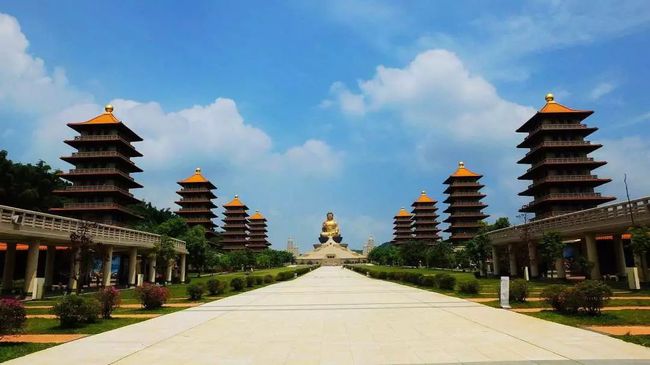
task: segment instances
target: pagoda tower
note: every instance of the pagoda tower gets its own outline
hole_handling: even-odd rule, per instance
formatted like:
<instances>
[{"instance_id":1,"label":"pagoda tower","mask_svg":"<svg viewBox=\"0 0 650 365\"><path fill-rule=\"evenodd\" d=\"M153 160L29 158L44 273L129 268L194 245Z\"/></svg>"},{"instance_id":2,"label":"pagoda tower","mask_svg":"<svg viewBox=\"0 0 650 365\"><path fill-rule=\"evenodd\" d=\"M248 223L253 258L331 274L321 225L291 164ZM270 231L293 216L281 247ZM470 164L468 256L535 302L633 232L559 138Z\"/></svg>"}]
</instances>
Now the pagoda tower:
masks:
<instances>
[{"instance_id":1,"label":"pagoda tower","mask_svg":"<svg viewBox=\"0 0 650 365\"><path fill-rule=\"evenodd\" d=\"M182 198L174 203L182 207L174 213L183 218L189 226L200 225L204 227L207 233L214 232L215 225L212 220L216 216L212 211L216 206L211 200L216 198L212 191L217 188L207 179L202 174L200 168L196 168L195 173L191 176L177 183L182 187L177 193Z\"/></svg>"},{"instance_id":2,"label":"pagoda tower","mask_svg":"<svg viewBox=\"0 0 650 365\"><path fill-rule=\"evenodd\" d=\"M486 196L479 191L485 186L478 182L483 176L473 172L466 168L463 162L459 162L457 170L448 177L444 182L448 186L444 192L449 195L444 202L449 205L444 212L449 214L448 218L443 221L450 224L445 231L450 233L450 241L454 244L461 244L473 238L478 232L482 226L481 222L489 216L481 212L488 206L480 201Z\"/></svg>"},{"instance_id":3,"label":"pagoda tower","mask_svg":"<svg viewBox=\"0 0 650 365\"><path fill-rule=\"evenodd\" d=\"M436 219L439 217L436 213L437 209L435 200L427 196L426 192L422 191L419 197L411 206L413 207L412 214L412 224L414 236L414 240L432 245L434 242L439 240L438 232L440 231L437 227L439 223Z\"/></svg>"},{"instance_id":4,"label":"pagoda tower","mask_svg":"<svg viewBox=\"0 0 650 365\"><path fill-rule=\"evenodd\" d=\"M235 195L234 199L224 205L224 220L223 231L221 234L222 239L221 241L222 249L230 251L235 250L244 250L248 239L247 214L248 207L239 199L238 195Z\"/></svg>"},{"instance_id":5,"label":"pagoda tower","mask_svg":"<svg viewBox=\"0 0 650 365\"><path fill-rule=\"evenodd\" d=\"M411 224L412 215L402 207L394 218L394 235L393 244L398 245L402 244L405 242L413 240L413 232Z\"/></svg>"},{"instance_id":6,"label":"pagoda tower","mask_svg":"<svg viewBox=\"0 0 650 365\"><path fill-rule=\"evenodd\" d=\"M142 156L131 143L143 140L139 136L113 115L113 106L105 105L105 112L87 121L78 123L70 123L66 125L80 134L73 139L63 141L78 150L69 156L61 157L62 160L74 165L74 169L59 174L59 176L73 184L64 188L53 192L68 199L62 208L53 208L49 210L53 213L94 222L115 225L125 225L130 221L141 218L128 209L129 205L141 203L130 193L129 189L142 187L129 174L143 171L130 159Z\"/></svg>"},{"instance_id":7,"label":"pagoda tower","mask_svg":"<svg viewBox=\"0 0 650 365\"><path fill-rule=\"evenodd\" d=\"M592 170L607 163L603 161L596 161L587 155L603 146L584 140L598 129L581 123L594 111L570 109L556 102L552 94L546 94L546 105L516 131L528 134L517 148L528 148L529 152L517 163L522 164L532 165L519 179L532 181L528 188L518 195L533 197L533 201L523 206L519 212L535 213L535 219L540 219L595 207L601 204L616 199L595 192L594 188L610 181L592 174Z\"/></svg>"},{"instance_id":8,"label":"pagoda tower","mask_svg":"<svg viewBox=\"0 0 650 365\"><path fill-rule=\"evenodd\" d=\"M248 219L249 237L246 247L253 251L261 251L267 249L271 245L268 241L267 232L267 220L258 210Z\"/></svg>"}]
</instances>

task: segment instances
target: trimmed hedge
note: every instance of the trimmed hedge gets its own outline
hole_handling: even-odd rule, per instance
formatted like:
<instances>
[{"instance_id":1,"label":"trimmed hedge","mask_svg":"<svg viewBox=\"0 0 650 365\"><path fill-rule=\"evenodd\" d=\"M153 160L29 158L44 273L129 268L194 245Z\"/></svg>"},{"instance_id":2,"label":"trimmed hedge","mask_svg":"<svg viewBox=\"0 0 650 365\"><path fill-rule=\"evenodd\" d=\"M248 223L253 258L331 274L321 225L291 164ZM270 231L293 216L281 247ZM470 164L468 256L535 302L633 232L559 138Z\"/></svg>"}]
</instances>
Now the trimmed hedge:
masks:
<instances>
[{"instance_id":1,"label":"trimmed hedge","mask_svg":"<svg viewBox=\"0 0 650 365\"><path fill-rule=\"evenodd\" d=\"M245 285L245 283L243 279L239 277L234 277L236 278L232 278L230 282L230 286L233 290L238 291L242 291Z\"/></svg>"},{"instance_id":2,"label":"trimmed hedge","mask_svg":"<svg viewBox=\"0 0 650 365\"><path fill-rule=\"evenodd\" d=\"M226 286L224 282L216 279L211 279L207 281L207 287L209 294L213 296L216 295L222 294L225 292Z\"/></svg>"},{"instance_id":3,"label":"trimmed hedge","mask_svg":"<svg viewBox=\"0 0 650 365\"><path fill-rule=\"evenodd\" d=\"M195 300L193 301L199 300L201 299L205 291L205 290L202 284L191 284L187 286L186 291L190 300Z\"/></svg>"},{"instance_id":4,"label":"trimmed hedge","mask_svg":"<svg viewBox=\"0 0 650 365\"><path fill-rule=\"evenodd\" d=\"M474 279L471 280L458 283L458 288L459 292L466 294L479 294L480 290L480 284L478 280Z\"/></svg>"},{"instance_id":5,"label":"trimmed hedge","mask_svg":"<svg viewBox=\"0 0 650 365\"><path fill-rule=\"evenodd\" d=\"M589 315L599 315L602 309L612 295L611 289L605 284L599 281L586 280L571 287L567 287L560 285L554 285L544 288L540 296L558 312L571 313L577 313L582 311Z\"/></svg>"}]
</instances>

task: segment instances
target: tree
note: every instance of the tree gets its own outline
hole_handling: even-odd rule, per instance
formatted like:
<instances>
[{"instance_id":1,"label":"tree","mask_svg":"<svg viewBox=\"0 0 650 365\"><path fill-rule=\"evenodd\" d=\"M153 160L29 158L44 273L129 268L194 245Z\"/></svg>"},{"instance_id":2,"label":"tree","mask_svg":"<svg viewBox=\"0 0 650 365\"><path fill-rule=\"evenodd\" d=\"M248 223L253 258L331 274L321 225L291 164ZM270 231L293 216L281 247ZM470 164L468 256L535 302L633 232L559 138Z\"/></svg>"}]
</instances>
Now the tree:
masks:
<instances>
[{"instance_id":1,"label":"tree","mask_svg":"<svg viewBox=\"0 0 650 365\"><path fill-rule=\"evenodd\" d=\"M26 209L40 211L48 211L50 208L62 206L64 200L59 196L52 193L55 189L62 189L68 184L58 177L58 170L54 171L45 162L41 161L35 164L27 164L15 163L7 158L8 153L4 150L0 150L0 204Z\"/></svg>"},{"instance_id":2,"label":"tree","mask_svg":"<svg viewBox=\"0 0 650 365\"><path fill-rule=\"evenodd\" d=\"M258 254L257 254L255 259L256 261L256 267L259 268L267 268L271 267L271 256L263 252Z\"/></svg>"},{"instance_id":3,"label":"tree","mask_svg":"<svg viewBox=\"0 0 650 365\"><path fill-rule=\"evenodd\" d=\"M478 264L481 275L485 275L486 272L485 267L486 261L490 254L491 248L491 241L484 233L480 233L466 243L465 250L470 260L475 263Z\"/></svg>"},{"instance_id":4,"label":"tree","mask_svg":"<svg viewBox=\"0 0 650 365\"><path fill-rule=\"evenodd\" d=\"M399 251L400 257L404 265L411 266L420 266L421 264L425 264L426 260L427 245L425 243L418 241L408 241L399 246Z\"/></svg>"},{"instance_id":5,"label":"tree","mask_svg":"<svg viewBox=\"0 0 650 365\"><path fill-rule=\"evenodd\" d=\"M641 266L641 270L639 272L639 276L641 280L645 280L647 268L646 262L643 258L650 250L650 233L648 227L644 226L639 226L628 229L631 234L630 245L634 253L635 259L637 265Z\"/></svg>"},{"instance_id":6,"label":"tree","mask_svg":"<svg viewBox=\"0 0 650 365\"><path fill-rule=\"evenodd\" d=\"M554 264L556 260L561 260L561 265L564 265L563 258L564 248L565 246L559 233L554 231L544 232L542 239L539 249L540 255L546 262L550 267Z\"/></svg>"},{"instance_id":7,"label":"tree","mask_svg":"<svg viewBox=\"0 0 650 365\"><path fill-rule=\"evenodd\" d=\"M176 258L177 254L173 241L169 237L165 235L160 235L160 241L154 244L153 253L157 261L157 267L165 267L170 264L170 262Z\"/></svg>"},{"instance_id":8,"label":"tree","mask_svg":"<svg viewBox=\"0 0 650 365\"><path fill-rule=\"evenodd\" d=\"M432 246L427 249L426 254L426 263L428 267L432 267L449 268L453 267L454 263L454 252L453 245L449 242L445 241L441 241L436 243Z\"/></svg>"},{"instance_id":9,"label":"tree","mask_svg":"<svg viewBox=\"0 0 650 365\"><path fill-rule=\"evenodd\" d=\"M510 223L508 218L506 217L499 217L495 222L495 223L489 226L489 230L491 231L505 228L510 227Z\"/></svg>"},{"instance_id":10,"label":"tree","mask_svg":"<svg viewBox=\"0 0 650 365\"><path fill-rule=\"evenodd\" d=\"M399 252L397 248L392 244L388 242L374 248L368 255L369 261L382 265L399 265L401 261Z\"/></svg>"},{"instance_id":11,"label":"tree","mask_svg":"<svg viewBox=\"0 0 650 365\"><path fill-rule=\"evenodd\" d=\"M77 229L77 231L71 233L70 238L72 249L70 252L72 256L71 261L76 269L71 274L71 279L75 281L76 285L76 292L81 294L82 286L85 280L89 278L96 259L102 259L102 264L107 254L104 244L94 242L92 237L91 230L97 227L97 223L87 222L82 222Z\"/></svg>"},{"instance_id":12,"label":"tree","mask_svg":"<svg viewBox=\"0 0 650 365\"><path fill-rule=\"evenodd\" d=\"M165 221L156 227L154 232L161 235L165 235L169 237L178 238L186 234L189 228L186 222L183 218L179 217L175 217Z\"/></svg>"},{"instance_id":13,"label":"tree","mask_svg":"<svg viewBox=\"0 0 650 365\"><path fill-rule=\"evenodd\" d=\"M186 247L188 251L188 264L200 273L204 268L206 264L207 251L209 250L209 246L208 241L205 236L205 230L203 226L197 225L189 229L181 236L178 238L186 242Z\"/></svg>"},{"instance_id":14,"label":"tree","mask_svg":"<svg viewBox=\"0 0 650 365\"><path fill-rule=\"evenodd\" d=\"M171 220L177 217L169 208L159 209L154 206L149 202L144 202L144 201L138 204L132 205L129 208L135 213L143 218L134 222L129 226L132 228L138 230L155 233L160 225L167 221ZM178 237L168 233L171 237Z\"/></svg>"}]
</instances>

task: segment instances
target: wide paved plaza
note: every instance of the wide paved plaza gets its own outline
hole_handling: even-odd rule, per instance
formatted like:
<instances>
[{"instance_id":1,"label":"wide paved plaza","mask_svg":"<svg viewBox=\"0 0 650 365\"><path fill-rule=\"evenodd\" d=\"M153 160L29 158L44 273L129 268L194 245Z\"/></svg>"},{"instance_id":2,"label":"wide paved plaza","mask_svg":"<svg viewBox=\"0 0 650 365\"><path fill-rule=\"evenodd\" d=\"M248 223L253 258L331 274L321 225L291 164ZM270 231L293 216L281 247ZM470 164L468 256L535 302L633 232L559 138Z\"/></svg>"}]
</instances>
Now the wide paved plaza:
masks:
<instances>
[{"instance_id":1,"label":"wide paved plaza","mask_svg":"<svg viewBox=\"0 0 650 365\"><path fill-rule=\"evenodd\" d=\"M525 364L650 364L650 349L628 343L596 333L541 320L527 316L393 283L368 278L339 267L322 267L298 279L269 286L186 310L75 341L14 360L10 364L276 364L418 364L441 363Z\"/></svg>"}]
</instances>

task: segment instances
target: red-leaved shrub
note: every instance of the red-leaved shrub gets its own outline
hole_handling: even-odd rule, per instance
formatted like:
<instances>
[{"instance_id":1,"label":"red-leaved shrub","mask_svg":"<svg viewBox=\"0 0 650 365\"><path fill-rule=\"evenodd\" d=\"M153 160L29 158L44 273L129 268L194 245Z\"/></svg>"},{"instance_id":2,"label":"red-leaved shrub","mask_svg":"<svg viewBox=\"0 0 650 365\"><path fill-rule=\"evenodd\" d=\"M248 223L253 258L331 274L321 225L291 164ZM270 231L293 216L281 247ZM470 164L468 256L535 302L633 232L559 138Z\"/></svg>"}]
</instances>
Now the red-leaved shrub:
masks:
<instances>
[{"instance_id":1,"label":"red-leaved shrub","mask_svg":"<svg viewBox=\"0 0 650 365\"><path fill-rule=\"evenodd\" d=\"M156 309L162 307L164 303L168 300L170 294L168 288L149 284L145 284L141 287L136 288L136 293L144 309Z\"/></svg>"},{"instance_id":2,"label":"red-leaved shrub","mask_svg":"<svg viewBox=\"0 0 650 365\"><path fill-rule=\"evenodd\" d=\"M14 334L21 331L26 321L26 312L23 303L15 299L8 298L6 299L0 299L0 338L6 335Z\"/></svg>"},{"instance_id":3,"label":"red-leaved shrub","mask_svg":"<svg viewBox=\"0 0 650 365\"><path fill-rule=\"evenodd\" d=\"M112 313L119 305L121 301L120 296L120 292L114 287L111 286L100 289L96 294L96 296L101 305L101 312L102 318L106 319L110 318Z\"/></svg>"}]
</instances>

